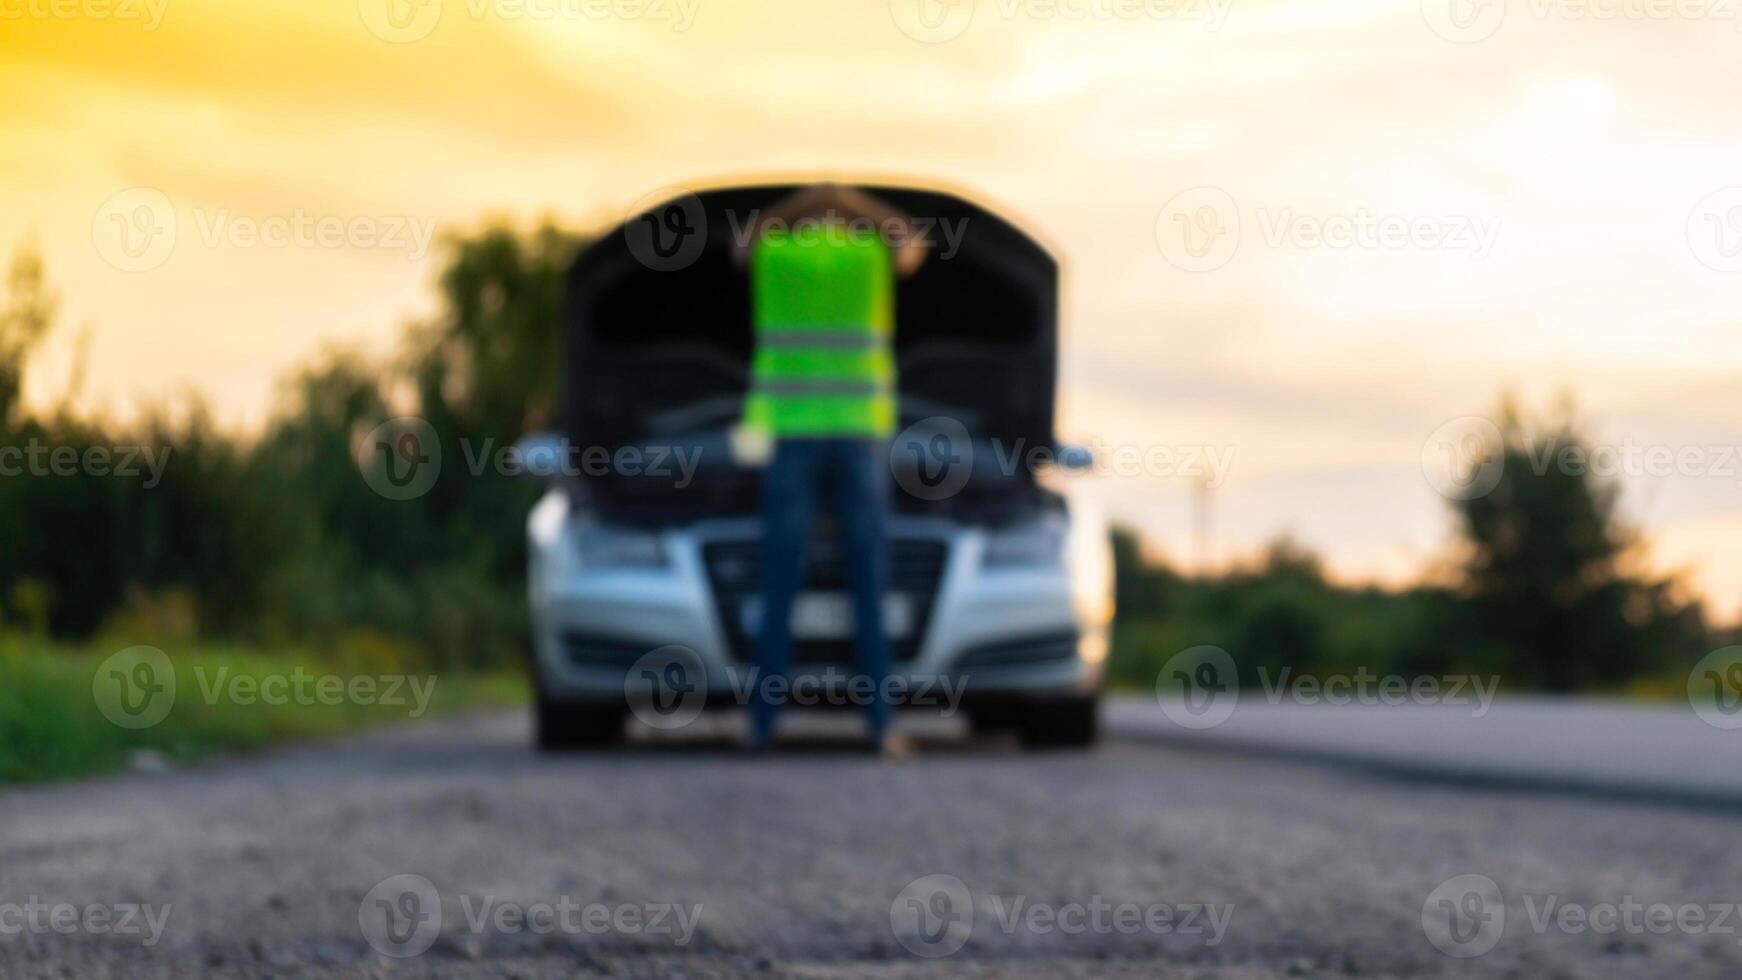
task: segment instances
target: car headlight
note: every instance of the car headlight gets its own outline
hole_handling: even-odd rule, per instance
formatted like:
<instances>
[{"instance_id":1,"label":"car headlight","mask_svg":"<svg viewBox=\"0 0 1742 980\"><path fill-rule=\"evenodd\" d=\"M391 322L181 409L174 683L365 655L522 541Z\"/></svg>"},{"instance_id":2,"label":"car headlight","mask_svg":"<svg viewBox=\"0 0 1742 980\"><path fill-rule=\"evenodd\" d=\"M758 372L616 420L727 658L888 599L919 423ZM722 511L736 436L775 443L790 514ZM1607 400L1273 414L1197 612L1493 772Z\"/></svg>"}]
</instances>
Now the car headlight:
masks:
<instances>
[{"instance_id":1,"label":"car headlight","mask_svg":"<svg viewBox=\"0 0 1742 980\"><path fill-rule=\"evenodd\" d=\"M651 568L664 567L667 563L667 556L663 541L657 533L592 525L578 529L574 535L575 552L583 568Z\"/></svg>"},{"instance_id":2,"label":"car headlight","mask_svg":"<svg viewBox=\"0 0 1742 980\"><path fill-rule=\"evenodd\" d=\"M1045 520L1019 524L990 531L987 537L982 560L984 565L991 567L1052 566L1062 563L1065 539L1065 529L1061 521Z\"/></svg>"}]
</instances>

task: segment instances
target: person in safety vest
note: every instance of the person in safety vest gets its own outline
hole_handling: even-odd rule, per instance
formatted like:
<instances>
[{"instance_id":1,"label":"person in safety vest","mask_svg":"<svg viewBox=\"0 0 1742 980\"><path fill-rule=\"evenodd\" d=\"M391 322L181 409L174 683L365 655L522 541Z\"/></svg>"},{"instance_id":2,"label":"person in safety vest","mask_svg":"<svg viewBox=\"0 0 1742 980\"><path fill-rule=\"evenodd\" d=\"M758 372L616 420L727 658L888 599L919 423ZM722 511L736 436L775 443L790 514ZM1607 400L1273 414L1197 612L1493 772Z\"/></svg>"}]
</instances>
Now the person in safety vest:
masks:
<instances>
[{"instance_id":1,"label":"person in safety vest","mask_svg":"<svg viewBox=\"0 0 1742 980\"><path fill-rule=\"evenodd\" d=\"M832 512L839 527L849 585L858 674L870 681L866 707L873 750L892 757L910 751L906 740L891 732L887 683L889 656L882 611L887 573L883 527L888 491L887 444L898 419L893 338L896 276L911 275L924 261L925 249L907 216L862 190L824 183L797 191L758 216L738 257L749 265L754 347L744 417L732 434L733 456L746 465L768 465L763 478L763 604L756 645L757 682L751 704L750 749L764 750L773 740L794 645L790 622L804 576L814 511L819 504ZM857 678L849 690L864 694L865 682Z\"/></svg>"}]
</instances>

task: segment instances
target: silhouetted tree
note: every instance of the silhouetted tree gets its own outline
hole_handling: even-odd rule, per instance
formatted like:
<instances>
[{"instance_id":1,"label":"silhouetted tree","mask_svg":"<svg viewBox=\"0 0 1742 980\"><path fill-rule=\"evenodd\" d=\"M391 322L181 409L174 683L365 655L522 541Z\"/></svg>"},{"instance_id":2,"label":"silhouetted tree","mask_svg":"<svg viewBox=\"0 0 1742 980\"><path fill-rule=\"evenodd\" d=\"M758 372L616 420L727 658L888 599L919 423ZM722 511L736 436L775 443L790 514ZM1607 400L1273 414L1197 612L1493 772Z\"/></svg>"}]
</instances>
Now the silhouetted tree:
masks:
<instances>
[{"instance_id":1,"label":"silhouetted tree","mask_svg":"<svg viewBox=\"0 0 1742 980\"><path fill-rule=\"evenodd\" d=\"M1485 450L1499 458L1499 480L1490 492L1455 502L1468 552L1463 567L1463 595L1477 635L1486 645L1476 665L1493 669L1524 685L1557 691L1613 684L1696 657L1703 644L1703 619L1699 606L1677 602L1671 581L1630 577L1623 567L1638 547L1637 535L1617 517L1618 485L1594 475L1576 460L1587 459L1590 445L1569 409L1543 425L1528 425L1510 400L1502 402L1499 420L1500 444Z\"/></svg>"},{"instance_id":2,"label":"silhouetted tree","mask_svg":"<svg viewBox=\"0 0 1742 980\"><path fill-rule=\"evenodd\" d=\"M41 257L34 248L26 246L19 249L13 256L8 275L6 305L0 308L0 432L12 420L21 396L25 365L32 350L48 334L57 313L58 297L45 285Z\"/></svg>"}]
</instances>

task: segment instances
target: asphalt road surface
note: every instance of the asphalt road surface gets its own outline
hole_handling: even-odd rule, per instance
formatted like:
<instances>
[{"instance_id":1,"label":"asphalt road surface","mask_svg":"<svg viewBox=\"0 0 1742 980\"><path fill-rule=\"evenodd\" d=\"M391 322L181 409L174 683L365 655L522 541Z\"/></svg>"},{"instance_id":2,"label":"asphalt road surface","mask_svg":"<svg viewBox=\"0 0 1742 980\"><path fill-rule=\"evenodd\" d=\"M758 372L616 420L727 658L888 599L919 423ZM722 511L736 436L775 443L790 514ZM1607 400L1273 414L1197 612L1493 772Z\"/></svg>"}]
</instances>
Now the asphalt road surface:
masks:
<instances>
[{"instance_id":1,"label":"asphalt road surface","mask_svg":"<svg viewBox=\"0 0 1742 980\"><path fill-rule=\"evenodd\" d=\"M1116 736L1092 753L1025 754L1009 743L929 734L918 757L891 764L858 754L844 737L857 719L824 719L782 753L747 759L707 731L643 738L619 751L544 758L530 752L523 715L451 719L172 772L143 774L0 793L0 977L515 977L626 976L1295 977L1734 977L1742 974L1742 818L1726 810L1430 781Z\"/></svg>"}]
</instances>

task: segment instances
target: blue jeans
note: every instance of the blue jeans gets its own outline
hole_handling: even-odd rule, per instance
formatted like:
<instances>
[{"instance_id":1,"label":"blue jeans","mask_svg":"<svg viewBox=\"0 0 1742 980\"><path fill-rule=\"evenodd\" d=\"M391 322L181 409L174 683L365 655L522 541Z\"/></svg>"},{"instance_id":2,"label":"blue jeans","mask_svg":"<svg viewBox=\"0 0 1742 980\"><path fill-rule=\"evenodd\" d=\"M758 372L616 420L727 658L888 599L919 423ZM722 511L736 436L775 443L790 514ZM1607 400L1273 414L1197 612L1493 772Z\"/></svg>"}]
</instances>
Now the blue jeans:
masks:
<instances>
[{"instance_id":1,"label":"blue jeans","mask_svg":"<svg viewBox=\"0 0 1742 980\"><path fill-rule=\"evenodd\" d=\"M858 673L870 679L873 694L866 708L872 739L881 739L887 728L891 708L885 699L890 658L884 630L882 602L888 576L883 526L888 494L887 451L882 441L847 438L810 438L780 440L763 482L763 610L757 646L757 683L751 705L753 739L764 743L773 736L781 699L768 691L767 679L787 676L792 658L791 610L802 585L814 512L819 495L835 516L841 535L848 581L851 590Z\"/></svg>"}]
</instances>

